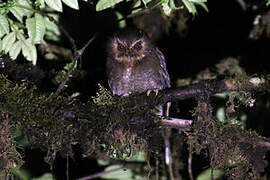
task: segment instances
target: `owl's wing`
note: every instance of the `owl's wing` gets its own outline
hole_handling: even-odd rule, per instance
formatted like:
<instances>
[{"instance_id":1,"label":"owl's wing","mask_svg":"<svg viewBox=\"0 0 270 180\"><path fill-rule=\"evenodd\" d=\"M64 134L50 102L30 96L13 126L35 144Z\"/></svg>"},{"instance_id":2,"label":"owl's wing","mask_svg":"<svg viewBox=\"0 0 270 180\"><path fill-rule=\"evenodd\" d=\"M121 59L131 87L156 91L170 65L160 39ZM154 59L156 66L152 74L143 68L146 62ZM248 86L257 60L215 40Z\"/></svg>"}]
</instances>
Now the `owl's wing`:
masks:
<instances>
[{"instance_id":1,"label":"owl's wing","mask_svg":"<svg viewBox=\"0 0 270 180\"><path fill-rule=\"evenodd\" d=\"M165 59L163 53L157 48L155 48L156 55L158 56L160 67L161 65L161 68L159 72L164 79L165 83L168 89L171 86L170 79L167 69Z\"/></svg>"}]
</instances>

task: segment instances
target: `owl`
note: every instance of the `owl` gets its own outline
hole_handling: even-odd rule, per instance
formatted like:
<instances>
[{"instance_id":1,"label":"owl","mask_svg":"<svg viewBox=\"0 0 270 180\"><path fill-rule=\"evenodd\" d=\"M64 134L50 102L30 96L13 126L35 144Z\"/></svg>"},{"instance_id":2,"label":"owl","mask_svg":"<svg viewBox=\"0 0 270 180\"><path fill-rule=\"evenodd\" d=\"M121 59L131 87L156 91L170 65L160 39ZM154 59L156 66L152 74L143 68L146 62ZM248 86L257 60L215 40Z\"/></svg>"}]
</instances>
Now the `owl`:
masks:
<instances>
[{"instance_id":1,"label":"owl","mask_svg":"<svg viewBox=\"0 0 270 180\"><path fill-rule=\"evenodd\" d=\"M132 93L137 92L139 93L154 90L159 90L171 87L170 86L170 79L167 70L164 56L161 51L157 48L141 30L136 30L134 31L127 31L116 35L109 41L107 49L108 53L107 63L106 64L108 79L109 86L113 93L113 94L121 96L127 96Z\"/></svg>"},{"instance_id":2,"label":"owl","mask_svg":"<svg viewBox=\"0 0 270 180\"><path fill-rule=\"evenodd\" d=\"M162 53L149 39L142 31L138 30L132 32L128 31L113 37L108 44L108 56L106 65L109 85L114 95L127 96L132 93L137 92L141 93L142 92L156 91L170 87L170 80L168 72L166 66L165 59ZM170 144L169 140L170 134L170 130L164 128L163 132L165 148L165 158L167 166L171 166L172 161L170 149ZM163 116L164 108L161 104L157 108L158 112L156 114L159 116ZM167 103L167 107L165 107L166 116L170 115L169 114L170 103Z\"/></svg>"}]
</instances>

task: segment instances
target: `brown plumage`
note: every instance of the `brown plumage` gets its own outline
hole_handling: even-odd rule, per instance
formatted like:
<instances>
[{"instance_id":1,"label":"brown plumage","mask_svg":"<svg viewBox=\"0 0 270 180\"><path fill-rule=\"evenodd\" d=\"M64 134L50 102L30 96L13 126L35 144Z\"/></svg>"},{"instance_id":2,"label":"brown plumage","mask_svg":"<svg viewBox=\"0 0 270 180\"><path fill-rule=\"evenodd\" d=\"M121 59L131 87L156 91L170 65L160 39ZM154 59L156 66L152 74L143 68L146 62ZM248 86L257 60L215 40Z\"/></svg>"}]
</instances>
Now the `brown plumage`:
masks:
<instances>
[{"instance_id":1,"label":"brown plumage","mask_svg":"<svg viewBox=\"0 0 270 180\"><path fill-rule=\"evenodd\" d=\"M132 32L126 32L119 35L115 35L115 37L111 39L108 45L107 72L109 85L114 95L127 96L134 92L142 92L154 90L159 90L171 87L170 86L170 79L167 70L166 66L165 59L162 53L157 47L152 44L145 34L141 31L136 31ZM165 150L165 157L166 163L171 170L172 161L170 149L170 143L169 139L170 135L170 130L164 128L163 134L164 138ZM162 116L164 115L164 108L161 104L157 108L158 110L157 115ZM170 103L167 103L166 112L165 116L169 116L169 111Z\"/></svg>"},{"instance_id":2,"label":"brown plumage","mask_svg":"<svg viewBox=\"0 0 270 180\"><path fill-rule=\"evenodd\" d=\"M145 34L141 30L137 30L132 32L125 32L119 35L115 35L110 41L108 45L108 49L107 68L108 82L113 94L117 95L126 96L134 92L144 92L150 90L157 90L164 89L170 87L170 79L167 71L164 57L161 51L157 47L153 45Z\"/></svg>"}]
</instances>

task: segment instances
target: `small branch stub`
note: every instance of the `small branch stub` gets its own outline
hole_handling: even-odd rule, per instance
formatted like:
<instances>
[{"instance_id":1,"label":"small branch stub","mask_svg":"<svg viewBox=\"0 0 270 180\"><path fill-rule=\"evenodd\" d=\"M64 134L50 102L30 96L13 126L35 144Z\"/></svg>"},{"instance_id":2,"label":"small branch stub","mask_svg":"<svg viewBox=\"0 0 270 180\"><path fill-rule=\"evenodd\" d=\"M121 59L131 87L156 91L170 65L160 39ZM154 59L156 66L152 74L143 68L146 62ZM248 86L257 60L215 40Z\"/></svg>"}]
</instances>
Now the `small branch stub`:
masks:
<instances>
[{"instance_id":1,"label":"small branch stub","mask_svg":"<svg viewBox=\"0 0 270 180\"><path fill-rule=\"evenodd\" d=\"M186 129L190 129L191 126L193 121L192 120L188 120L175 118L169 118L171 119L166 119L161 122L161 125L163 126L172 127L170 128Z\"/></svg>"}]
</instances>

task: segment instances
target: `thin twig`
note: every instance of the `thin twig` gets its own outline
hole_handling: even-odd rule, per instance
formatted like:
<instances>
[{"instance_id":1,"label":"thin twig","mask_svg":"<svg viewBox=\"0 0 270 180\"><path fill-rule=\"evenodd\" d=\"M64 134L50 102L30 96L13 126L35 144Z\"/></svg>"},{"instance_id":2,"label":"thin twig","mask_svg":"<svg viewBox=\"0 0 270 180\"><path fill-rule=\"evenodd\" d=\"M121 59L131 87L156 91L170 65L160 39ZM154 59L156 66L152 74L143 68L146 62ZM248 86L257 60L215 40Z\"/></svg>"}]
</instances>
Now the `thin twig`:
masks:
<instances>
[{"instance_id":1,"label":"thin twig","mask_svg":"<svg viewBox=\"0 0 270 180\"><path fill-rule=\"evenodd\" d=\"M192 120L181 119L177 118L171 118L169 119L165 119L161 121L161 126L169 127L171 128L184 129L188 129L186 130L190 129L191 126L193 122Z\"/></svg>"},{"instance_id":2,"label":"thin twig","mask_svg":"<svg viewBox=\"0 0 270 180\"><path fill-rule=\"evenodd\" d=\"M79 50L77 50L77 47L75 41L70 34L66 31L64 27L52 17L40 10L34 10L38 13L46 17L52 22L58 26L60 30L68 39L71 45L72 45L73 55L70 57L73 63L69 69L66 75L64 80L61 83L56 91L55 95L57 95L63 90L65 86L67 81L68 81L71 74L75 68L78 60L82 55L84 51L95 38L96 36L96 34L90 38L88 42L84 45L84 47Z\"/></svg>"},{"instance_id":3,"label":"thin twig","mask_svg":"<svg viewBox=\"0 0 270 180\"><path fill-rule=\"evenodd\" d=\"M245 0L236 0L239 5L241 6L242 10L246 10L246 5L244 1Z\"/></svg>"},{"instance_id":4,"label":"thin twig","mask_svg":"<svg viewBox=\"0 0 270 180\"><path fill-rule=\"evenodd\" d=\"M131 14L130 14L125 17L122 18L117 21L118 22L122 21L123 20L127 20L125 19L131 18L142 15L148 13L152 12L150 11L158 7L161 3L159 2L155 4L151 7L147 6L149 7L146 7L145 3L144 6L141 6L133 9L131 10L135 10L141 8L143 8L135 13Z\"/></svg>"},{"instance_id":5,"label":"thin twig","mask_svg":"<svg viewBox=\"0 0 270 180\"><path fill-rule=\"evenodd\" d=\"M192 167L192 154L190 151L188 159L188 171L190 180L191 180L195 179L193 178Z\"/></svg>"},{"instance_id":6,"label":"thin twig","mask_svg":"<svg viewBox=\"0 0 270 180\"><path fill-rule=\"evenodd\" d=\"M59 95L61 93L65 86L67 81L68 81L71 74L74 70L76 66L77 62L77 61L82 55L86 47L95 39L96 35L96 33L86 44L84 47L77 51L75 51L72 59L72 64L65 76L65 78L61 83L56 91L55 95Z\"/></svg>"},{"instance_id":7,"label":"thin twig","mask_svg":"<svg viewBox=\"0 0 270 180\"><path fill-rule=\"evenodd\" d=\"M214 180L214 170L211 166L211 180Z\"/></svg>"},{"instance_id":8,"label":"thin twig","mask_svg":"<svg viewBox=\"0 0 270 180\"><path fill-rule=\"evenodd\" d=\"M167 164L170 178L170 180L174 180L173 169L172 168L172 164L169 164L168 166Z\"/></svg>"},{"instance_id":9,"label":"thin twig","mask_svg":"<svg viewBox=\"0 0 270 180\"><path fill-rule=\"evenodd\" d=\"M69 156L67 155L66 169L66 179L69 180Z\"/></svg>"},{"instance_id":10,"label":"thin twig","mask_svg":"<svg viewBox=\"0 0 270 180\"><path fill-rule=\"evenodd\" d=\"M71 74L75 68L77 63L77 57L72 63L72 64L68 70L68 71L65 76L65 78L60 84L55 93L56 96L60 94L66 85L67 80L68 81Z\"/></svg>"},{"instance_id":11,"label":"thin twig","mask_svg":"<svg viewBox=\"0 0 270 180\"><path fill-rule=\"evenodd\" d=\"M174 180L174 178L172 166L172 161L171 150L169 138L171 134L171 130L167 128L165 128L164 131L164 137L165 153L165 162L168 169L169 177L170 175L170 180Z\"/></svg>"},{"instance_id":12,"label":"thin twig","mask_svg":"<svg viewBox=\"0 0 270 180\"><path fill-rule=\"evenodd\" d=\"M118 22L122 22L120 21L127 20L129 18L135 17L146 13L149 13L151 11L148 9L143 9L135 13L127 15L127 16L122 18L118 20L116 21Z\"/></svg>"},{"instance_id":13,"label":"thin twig","mask_svg":"<svg viewBox=\"0 0 270 180\"><path fill-rule=\"evenodd\" d=\"M156 180L159 180L159 161L157 157L156 160L156 164L155 173L156 171L155 176Z\"/></svg>"},{"instance_id":14,"label":"thin twig","mask_svg":"<svg viewBox=\"0 0 270 180\"><path fill-rule=\"evenodd\" d=\"M62 33L67 37L70 42L70 43L72 46L73 53L74 52L78 51L77 50L76 46L75 41L72 37L68 32L69 31L66 31L64 27L51 16L50 16L42 11L40 10L36 10L37 13L41 14L41 15L46 17L52 22L57 25Z\"/></svg>"},{"instance_id":15,"label":"thin twig","mask_svg":"<svg viewBox=\"0 0 270 180\"><path fill-rule=\"evenodd\" d=\"M153 170L150 164L150 161L147 161L147 167L149 170L147 177L147 180L150 180L150 176L151 176Z\"/></svg>"},{"instance_id":16,"label":"thin twig","mask_svg":"<svg viewBox=\"0 0 270 180\"><path fill-rule=\"evenodd\" d=\"M170 161L165 163L167 164L165 165L167 165L169 174L170 180L174 180L173 170L172 165L171 152L170 148L170 144L167 144L167 146L168 147L165 147L167 151L167 153L165 153L166 159L170 159ZM167 140L167 143L169 142L168 138L165 138L165 143Z\"/></svg>"},{"instance_id":17,"label":"thin twig","mask_svg":"<svg viewBox=\"0 0 270 180\"><path fill-rule=\"evenodd\" d=\"M270 149L270 140L265 138L249 138L251 139L245 138L240 138L240 142L248 143L258 146L264 147L268 149Z\"/></svg>"},{"instance_id":18,"label":"thin twig","mask_svg":"<svg viewBox=\"0 0 270 180\"><path fill-rule=\"evenodd\" d=\"M82 56L83 53L86 48L92 43L95 38L96 38L97 34L95 34L91 37L93 38L90 38L86 44L79 50L75 53L79 56Z\"/></svg>"}]
</instances>

